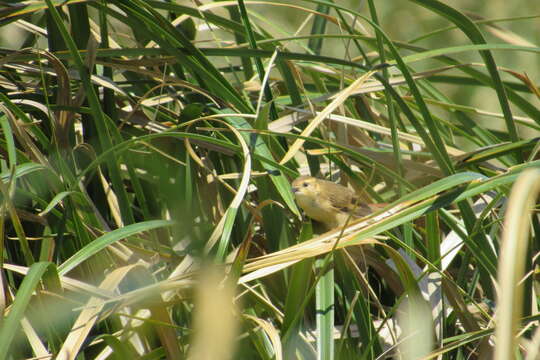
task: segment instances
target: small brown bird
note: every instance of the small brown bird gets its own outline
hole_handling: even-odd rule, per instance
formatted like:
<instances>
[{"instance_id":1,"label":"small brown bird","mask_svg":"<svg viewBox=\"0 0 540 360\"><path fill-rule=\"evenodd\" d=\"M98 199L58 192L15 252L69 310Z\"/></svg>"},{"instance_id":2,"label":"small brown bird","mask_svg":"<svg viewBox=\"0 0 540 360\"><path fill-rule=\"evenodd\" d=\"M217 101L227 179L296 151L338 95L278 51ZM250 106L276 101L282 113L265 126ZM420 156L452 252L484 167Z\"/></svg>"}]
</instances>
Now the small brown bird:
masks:
<instances>
[{"instance_id":1,"label":"small brown bird","mask_svg":"<svg viewBox=\"0 0 540 360\"><path fill-rule=\"evenodd\" d=\"M292 190L296 198L298 205L303 209L307 216L321 223L328 229L339 227L344 225L349 217L354 218L364 217L382 206L375 204L365 204L360 202L354 191L344 186L328 181L308 176L300 176L292 182Z\"/></svg>"}]
</instances>

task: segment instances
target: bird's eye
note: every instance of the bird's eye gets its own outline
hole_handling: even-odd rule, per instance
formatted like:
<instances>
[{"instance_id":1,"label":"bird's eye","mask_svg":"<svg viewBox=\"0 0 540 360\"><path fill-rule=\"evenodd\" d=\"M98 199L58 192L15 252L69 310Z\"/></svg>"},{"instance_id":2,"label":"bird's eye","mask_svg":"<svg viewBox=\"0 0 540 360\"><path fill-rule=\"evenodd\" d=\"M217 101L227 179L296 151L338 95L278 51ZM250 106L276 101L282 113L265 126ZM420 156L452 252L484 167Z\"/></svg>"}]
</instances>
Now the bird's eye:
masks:
<instances>
[{"instance_id":1,"label":"bird's eye","mask_svg":"<svg viewBox=\"0 0 540 360\"><path fill-rule=\"evenodd\" d=\"M306 182L304 183L303 184L304 187L308 187L308 183Z\"/></svg>"}]
</instances>

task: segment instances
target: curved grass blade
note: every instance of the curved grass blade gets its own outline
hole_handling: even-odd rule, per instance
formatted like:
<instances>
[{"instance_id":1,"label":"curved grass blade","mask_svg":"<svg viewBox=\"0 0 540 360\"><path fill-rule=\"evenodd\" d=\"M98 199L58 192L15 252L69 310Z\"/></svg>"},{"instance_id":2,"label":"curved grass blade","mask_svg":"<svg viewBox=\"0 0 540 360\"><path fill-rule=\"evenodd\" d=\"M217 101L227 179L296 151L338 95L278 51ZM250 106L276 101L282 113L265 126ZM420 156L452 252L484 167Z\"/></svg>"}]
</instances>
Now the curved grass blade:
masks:
<instances>
[{"instance_id":1,"label":"curved grass blade","mask_svg":"<svg viewBox=\"0 0 540 360\"><path fill-rule=\"evenodd\" d=\"M455 9L443 3L436 0L410 0L437 13L455 24L466 34L473 43L478 44L486 44L486 40L475 23L466 16ZM481 50L480 54L484 60L492 81L492 83L496 91L505 119L507 128L511 141L518 141L519 139L516 126L512 118L512 114L509 105L505 89L502 83L494 58L489 50Z\"/></svg>"},{"instance_id":2,"label":"curved grass blade","mask_svg":"<svg viewBox=\"0 0 540 360\"><path fill-rule=\"evenodd\" d=\"M64 275L84 261L104 249L108 246L127 237L132 236L141 232L174 225L174 222L163 220L152 220L128 225L122 228L114 230L96 239L81 249L58 267L59 274Z\"/></svg>"},{"instance_id":3,"label":"curved grass blade","mask_svg":"<svg viewBox=\"0 0 540 360\"><path fill-rule=\"evenodd\" d=\"M49 267L55 265L48 262L39 262L33 264L24 278L17 292L9 313L4 320L0 329L0 360L8 359L10 345L18 333L19 326L24 316L33 294L37 289L43 276Z\"/></svg>"},{"instance_id":4,"label":"curved grass blade","mask_svg":"<svg viewBox=\"0 0 540 360\"><path fill-rule=\"evenodd\" d=\"M497 308L497 319L495 335L497 340L495 347L495 354L494 359L500 360L513 358L518 348L518 328L522 316L523 296L523 277L525 273L525 264L527 256L530 231L530 215L536 204L536 200L540 191L540 169L532 168L525 171L518 177L510 195L508 207L505 216L502 238L501 255L499 261L499 300Z\"/></svg>"}]
</instances>

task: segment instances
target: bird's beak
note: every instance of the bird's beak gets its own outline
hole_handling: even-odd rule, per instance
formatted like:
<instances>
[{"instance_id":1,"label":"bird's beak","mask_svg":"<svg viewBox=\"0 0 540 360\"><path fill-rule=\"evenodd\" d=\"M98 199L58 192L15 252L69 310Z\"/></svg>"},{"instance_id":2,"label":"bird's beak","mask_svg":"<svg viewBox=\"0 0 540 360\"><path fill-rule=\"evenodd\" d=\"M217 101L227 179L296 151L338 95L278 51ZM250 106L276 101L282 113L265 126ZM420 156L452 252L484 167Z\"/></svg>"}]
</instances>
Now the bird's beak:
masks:
<instances>
[{"instance_id":1,"label":"bird's beak","mask_svg":"<svg viewBox=\"0 0 540 360\"><path fill-rule=\"evenodd\" d=\"M299 190L299 188L295 187L294 188L293 186L292 191L294 194L298 192Z\"/></svg>"}]
</instances>

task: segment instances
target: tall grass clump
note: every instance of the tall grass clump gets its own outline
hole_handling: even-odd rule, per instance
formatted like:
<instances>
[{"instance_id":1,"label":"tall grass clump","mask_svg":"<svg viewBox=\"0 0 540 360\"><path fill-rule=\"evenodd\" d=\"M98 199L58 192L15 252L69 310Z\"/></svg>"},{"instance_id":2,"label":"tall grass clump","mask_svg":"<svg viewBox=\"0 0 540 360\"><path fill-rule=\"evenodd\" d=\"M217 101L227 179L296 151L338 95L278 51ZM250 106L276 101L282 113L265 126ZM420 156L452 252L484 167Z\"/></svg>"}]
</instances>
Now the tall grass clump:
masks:
<instances>
[{"instance_id":1,"label":"tall grass clump","mask_svg":"<svg viewBox=\"0 0 540 360\"><path fill-rule=\"evenodd\" d=\"M295 2L111 0L47 0L27 2L5 2L0 5L0 182L1 214L0 359L489 359L536 359L540 354L538 261L540 221L535 213L540 181L539 143L540 117L538 18L525 3L467 8L433 0L391 2L299 1ZM354 188L365 203L388 203L380 212L350 222L346 228L323 232L301 214L290 188L290 181L302 173L329 179Z\"/></svg>"}]
</instances>

